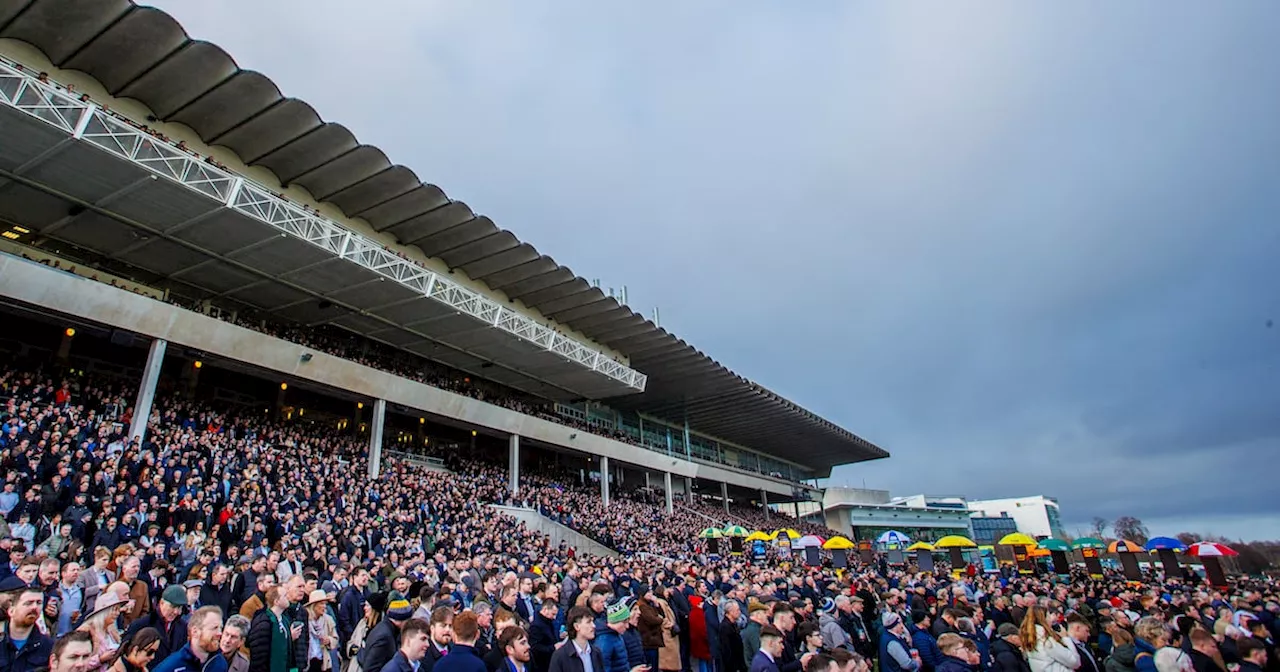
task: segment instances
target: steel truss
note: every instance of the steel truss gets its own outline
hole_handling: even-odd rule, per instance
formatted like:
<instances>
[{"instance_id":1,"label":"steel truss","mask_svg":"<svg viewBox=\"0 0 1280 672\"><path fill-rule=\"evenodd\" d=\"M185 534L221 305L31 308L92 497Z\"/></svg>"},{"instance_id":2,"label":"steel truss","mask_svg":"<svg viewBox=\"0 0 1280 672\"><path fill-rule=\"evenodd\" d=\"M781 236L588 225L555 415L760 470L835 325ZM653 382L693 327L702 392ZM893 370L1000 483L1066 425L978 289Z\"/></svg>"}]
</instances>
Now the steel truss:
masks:
<instances>
[{"instance_id":1,"label":"steel truss","mask_svg":"<svg viewBox=\"0 0 1280 672\"><path fill-rule=\"evenodd\" d=\"M45 82L7 60L0 59L0 104L17 109L104 150L195 191L296 238L301 239L458 311L639 391L644 391L648 377L603 353L396 254L384 246L325 217L294 204L265 187L197 157L173 143L142 130L51 82Z\"/></svg>"}]
</instances>

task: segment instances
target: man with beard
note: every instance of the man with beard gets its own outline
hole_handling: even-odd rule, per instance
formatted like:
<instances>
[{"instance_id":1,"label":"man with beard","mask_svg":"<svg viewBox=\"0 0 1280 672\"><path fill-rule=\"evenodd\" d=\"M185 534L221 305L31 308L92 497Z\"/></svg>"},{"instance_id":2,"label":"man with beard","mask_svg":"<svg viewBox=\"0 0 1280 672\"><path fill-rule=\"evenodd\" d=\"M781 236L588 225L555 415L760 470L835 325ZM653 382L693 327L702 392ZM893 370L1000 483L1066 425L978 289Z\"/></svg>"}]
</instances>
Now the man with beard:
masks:
<instances>
[{"instance_id":1,"label":"man with beard","mask_svg":"<svg viewBox=\"0 0 1280 672\"><path fill-rule=\"evenodd\" d=\"M36 628L43 606L43 594L39 589L27 587L21 588L14 595L13 601L8 610L8 625L0 643L0 669L9 672L32 672L46 668L54 648L54 641ZM19 579L10 576L0 587L0 591L13 589L10 583Z\"/></svg>"},{"instance_id":2,"label":"man with beard","mask_svg":"<svg viewBox=\"0 0 1280 672\"><path fill-rule=\"evenodd\" d=\"M531 649L527 632L522 628L516 626L506 628L499 637L498 644L505 653L506 672L525 672L531 658Z\"/></svg>"},{"instance_id":3,"label":"man with beard","mask_svg":"<svg viewBox=\"0 0 1280 672\"><path fill-rule=\"evenodd\" d=\"M222 635L222 611L216 606L206 606L195 611L188 619L188 641L186 646L171 654L156 666L151 672L227 672L229 664L227 658L219 653Z\"/></svg>"}]
</instances>

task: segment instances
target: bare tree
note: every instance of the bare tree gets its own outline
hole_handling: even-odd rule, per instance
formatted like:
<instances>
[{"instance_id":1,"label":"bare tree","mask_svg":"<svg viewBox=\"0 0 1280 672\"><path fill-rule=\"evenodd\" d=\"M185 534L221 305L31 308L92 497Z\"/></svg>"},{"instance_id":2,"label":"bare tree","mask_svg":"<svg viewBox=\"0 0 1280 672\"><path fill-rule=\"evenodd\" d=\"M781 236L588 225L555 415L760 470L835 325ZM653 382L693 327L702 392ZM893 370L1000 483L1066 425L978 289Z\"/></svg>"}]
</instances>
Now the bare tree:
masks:
<instances>
[{"instance_id":1,"label":"bare tree","mask_svg":"<svg viewBox=\"0 0 1280 672\"><path fill-rule=\"evenodd\" d=\"M1147 529L1140 519L1130 516L1122 516L1113 522L1113 529L1117 537L1140 545L1145 544L1149 537L1149 533Z\"/></svg>"},{"instance_id":2,"label":"bare tree","mask_svg":"<svg viewBox=\"0 0 1280 672\"><path fill-rule=\"evenodd\" d=\"M1176 535L1176 538L1183 543L1189 546L1195 543L1198 543L1204 539L1198 534L1187 532L1183 532Z\"/></svg>"},{"instance_id":3,"label":"bare tree","mask_svg":"<svg viewBox=\"0 0 1280 672\"><path fill-rule=\"evenodd\" d=\"M1110 522L1102 517L1094 517L1091 522L1092 527L1090 531L1092 536L1096 538L1101 539L1106 536L1106 531L1110 526Z\"/></svg>"}]
</instances>

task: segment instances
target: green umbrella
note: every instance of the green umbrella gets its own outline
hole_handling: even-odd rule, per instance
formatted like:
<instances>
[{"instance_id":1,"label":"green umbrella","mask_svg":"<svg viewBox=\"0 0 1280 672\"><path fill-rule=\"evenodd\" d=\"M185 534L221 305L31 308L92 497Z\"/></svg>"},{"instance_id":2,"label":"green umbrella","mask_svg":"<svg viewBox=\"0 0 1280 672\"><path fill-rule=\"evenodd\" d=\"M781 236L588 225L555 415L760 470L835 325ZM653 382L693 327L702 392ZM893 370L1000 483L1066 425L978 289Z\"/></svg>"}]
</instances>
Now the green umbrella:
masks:
<instances>
[{"instance_id":1,"label":"green umbrella","mask_svg":"<svg viewBox=\"0 0 1280 672\"><path fill-rule=\"evenodd\" d=\"M1091 537L1083 537L1075 540L1071 547L1076 550L1089 549L1102 550L1106 550L1106 543L1099 539Z\"/></svg>"},{"instance_id":2,"label":"green umbrella","mask_svg":"<svg viewBox=\"0 0 1280 672\"><path fill-rule=\"evenodd\" d=\"M711 527L703 530L699 535L700 538L709 539L718 539L724 536L722 532L717 528Z\"/></svg>"},{"instance_id":3,"label":"green umbrella","mask_svg":"<svg viewBox=\"0 0 1280 672\"><path fill-rule=\"evenodd\" d=\"M1052 552L1057 551L1065 552L1071 550L1070 545L1063 541L1058 539L1047 539L1042 541L1038 544L1041 549L1047 550Z\"/></svg>"},{"instance_id":4,"label":"green umbrella","mask_svg":"<svg viewBox=\"0 0 1280 672\"><path fill-rule=\"evenodd\" d=\"M745 537L749 534L747 530L740 526L734 525L723 528L723 532L724 536L731 537Z\"/></svg>"}]
</instances>

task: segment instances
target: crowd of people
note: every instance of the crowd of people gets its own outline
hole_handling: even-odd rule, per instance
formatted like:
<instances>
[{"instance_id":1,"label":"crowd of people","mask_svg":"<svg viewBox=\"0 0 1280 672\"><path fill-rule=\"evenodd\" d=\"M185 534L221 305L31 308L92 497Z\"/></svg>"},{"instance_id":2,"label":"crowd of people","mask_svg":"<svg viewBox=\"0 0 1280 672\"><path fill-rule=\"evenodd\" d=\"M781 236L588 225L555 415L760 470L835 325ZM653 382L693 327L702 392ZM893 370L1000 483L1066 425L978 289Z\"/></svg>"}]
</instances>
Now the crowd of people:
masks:
<instances>
[{"instance_id":1,"label":"crowd of people","mask_svg":"<svg viewBox=\"0 0 1280 672\"><path fill-rule=\"evenodd\" d=\"M946 575L875 565L807 566L770 555L761 561L706 555L696 532L725 517L722 507L696 499L670 513L642 491L618 493L607 507L584 474L545 468L524 473L518 494L510 493L505 466L477 455L453 456L448 472L387 459L379 479L367 480L365 440L315 425L242 415L174 394L158 394L143 442L127 438L135 380L97 380L14 363L0 370L0 468L4 473L0 502L0 671L224 672L776 672L898 672L1276 672L1275 631L1280 614L1274 582L1242 580L1225 589L1156 574L1137 584L1111 576ZM586 555L493 511L488 503L526 505L619 551L617 558ZM730 509L730 520L758 529L799 526L802 532L830 532L739 503Z\"/></svg>"}]
</instances>

